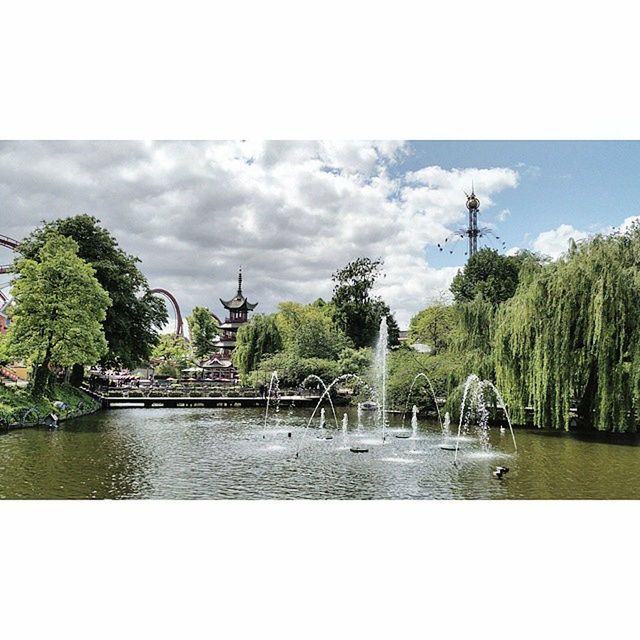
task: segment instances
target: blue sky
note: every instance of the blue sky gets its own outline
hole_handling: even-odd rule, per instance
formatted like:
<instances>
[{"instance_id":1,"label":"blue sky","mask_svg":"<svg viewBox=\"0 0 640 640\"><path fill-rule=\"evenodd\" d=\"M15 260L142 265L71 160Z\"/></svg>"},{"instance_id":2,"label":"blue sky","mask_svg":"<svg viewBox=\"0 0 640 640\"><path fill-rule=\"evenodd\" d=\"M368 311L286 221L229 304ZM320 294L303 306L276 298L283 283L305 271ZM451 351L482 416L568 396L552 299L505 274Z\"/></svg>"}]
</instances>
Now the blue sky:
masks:
<instances>
[{"instance_id":1,"label":"blue sky","mask_svg":"<svg viewBox=\"0 0 640 640\"><path fill-rule=\"evenodd\" d=\"M519 173L519 185L515 188L509 188L492 197L496 203L493 207L481 209L480 222L495 223L498 235L510 246L530 248L530 242L541 233L565 223L587 232L595 232L607 227L619 225L625 218L640 214L640 141L617 141L411 141L413 152L398 163L397 170L402 172L436 164L446 169L476 167L480 168L511 167ZM427 247L427 257L434 266L459 264L464 257L460 247L452 256ZM499 221L496 214L507 208L512 213L505 221ZM489 241L487 245L497 247L497 243ZM464 197L460 204L464 208Z\"/></svg>"}]
</instances>

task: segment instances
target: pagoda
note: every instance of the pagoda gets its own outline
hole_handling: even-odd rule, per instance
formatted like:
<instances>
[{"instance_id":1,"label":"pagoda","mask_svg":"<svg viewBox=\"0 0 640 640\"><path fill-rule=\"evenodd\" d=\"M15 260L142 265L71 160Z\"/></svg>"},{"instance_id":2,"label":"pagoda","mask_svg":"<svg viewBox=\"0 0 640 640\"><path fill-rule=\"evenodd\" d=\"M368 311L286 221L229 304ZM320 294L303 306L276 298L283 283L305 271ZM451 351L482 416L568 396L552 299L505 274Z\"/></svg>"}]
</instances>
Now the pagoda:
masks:
<instances>
[{"instance_id":1,"label":"pagoda","mask_svg":"<svg viewBox=\"0 0 640 640\"><path fill-rule=\"evenodd\" d=\"M240 326L248 321L248 313L254 310L258 303L250 303L243 294L242 289L242 271L240 267L238 278L238 289L235 297L227 301L220 299L221 304L228 311L228 315L220 328L224 331L219 344L225 357L229 357L234 349L236 342L236 334Z\"/></svg>"}]
</instances>

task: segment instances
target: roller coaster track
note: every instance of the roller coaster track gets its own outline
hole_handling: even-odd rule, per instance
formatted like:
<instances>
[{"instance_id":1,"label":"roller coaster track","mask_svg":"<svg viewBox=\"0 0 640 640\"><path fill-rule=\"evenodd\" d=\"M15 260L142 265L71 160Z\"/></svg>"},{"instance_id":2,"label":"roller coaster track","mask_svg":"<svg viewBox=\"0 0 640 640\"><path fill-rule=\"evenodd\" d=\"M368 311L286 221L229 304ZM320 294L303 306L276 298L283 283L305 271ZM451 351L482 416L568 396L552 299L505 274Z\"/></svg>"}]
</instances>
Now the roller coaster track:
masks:
<instances>
[{"instance_id":1,"label":"roller coaster track","mask_svg":"<svg viewBox=\"0 0 640 640\"><path fill-rule=\"evenodd\" d=\"M176 335L184 337L183 326L183 321L181 312L177 301L175 297L168 291L164 289L160 288L150 289L149 293L156 295L160 295L167 299L170 303L173 308L175 314L176 320Z\"/></svg>"},{"instance_id":2,"label":"roller coaster track","mask_svg":"<svg viewBox=\"0 0 640 640\"><path fill-rule=\"evenodd\" d=\"M0 234L0 245L5 246L13 250L14 250L18 247L19 243L18 241L2 234Z\"/></svg>"}]
</instances>

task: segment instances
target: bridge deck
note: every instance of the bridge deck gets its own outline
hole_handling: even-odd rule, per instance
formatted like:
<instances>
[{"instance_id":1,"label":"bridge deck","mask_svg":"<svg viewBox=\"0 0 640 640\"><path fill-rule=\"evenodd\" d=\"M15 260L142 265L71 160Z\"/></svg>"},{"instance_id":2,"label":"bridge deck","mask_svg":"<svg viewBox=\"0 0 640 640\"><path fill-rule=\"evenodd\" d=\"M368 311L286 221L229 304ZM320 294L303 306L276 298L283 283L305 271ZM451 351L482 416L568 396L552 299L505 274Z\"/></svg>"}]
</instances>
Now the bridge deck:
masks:
<instances>
[{"instance_id":1,"label":"bridge deck","mask_svg":"<svg viewBox=\"0 0 640 640\"><path fill-rule=\"evenodd\" d=\"M208 408L217 407L266 407L267 399L260 397L129 397L125 396L109 397L93 393L95 398L102 403L103 408L115 408L119 407L133 408L137 407L142 408L162 407L173 408L204 407ZM279 400L280 407L296 406L301 407L314 407L321 396L281 396ZM273 397L270 402L274 403Z\"/></svg>"}]
</instances>

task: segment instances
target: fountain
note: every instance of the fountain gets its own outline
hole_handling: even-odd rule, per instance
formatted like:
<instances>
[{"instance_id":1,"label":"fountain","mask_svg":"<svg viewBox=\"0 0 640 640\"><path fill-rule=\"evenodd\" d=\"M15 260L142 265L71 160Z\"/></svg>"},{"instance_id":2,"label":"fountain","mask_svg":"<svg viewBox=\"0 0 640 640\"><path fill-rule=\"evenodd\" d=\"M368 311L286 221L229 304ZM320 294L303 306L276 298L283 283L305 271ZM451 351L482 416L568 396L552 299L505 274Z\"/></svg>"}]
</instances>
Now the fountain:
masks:
<instances>
[{"instance_id":1,"label":"fountain","mask_svg":"<svg viewBox=\"0 0 640 640\"><path fill-rule=\"evenodd\" d=\"M396 434L396 438L406 439L410 438L415 441L417 438L418 420L417 422L418 407L415 405L413 405L412 410L412 414L411 425L412 429L411 433L403 433Z\"/></svg>"},{"instance_id":2,"label":"fountain","mask_svg":"<svg viewBox=\"0 0 640 640\"><path fill-rule=\"evenodd\" d=\"M325 409L321 407L319 422L319 434L317 438L319 440L328 440L333 439L333 436L326 434L325 425L326 427Z\"/></svg>"},{"instance_id":3,"label":"fountain","mask_svg":"<svg viewBox=\"0 0 640 640\"><path fill-rule=\"evenodd\" d=\"M416 375L413 380L408 393L402 418L402 425L404 428L405 418L408 407L413 391L415 385L418 379L422 377L427 381L429 388L431 394L433 399L441 429L443 428L443 423L439 408L437 399L434 388L430 379L426 374L421 372Z\"/></svg>"},{"instance_id":4,"label":"fountain","mask_svg":"<svg viewBox=\"0 0 640 640\"><path fill-rule=\"evenodd\" d=\"M375 351L374 364L374 372L379 391L378 409L382 432L382 442L384 445L385 439L386 415L386 392L387 370L388 329L386 317L383 315L380 324L378 339Z\"/></svg>"},{"instance_id":5,"label":"fountain","mask_svg":"<svg viewBox=\"0 0 640 640\"><path fill-rule=\"evenodd\" d=\"M271 398L273 393L275 393L276 401L276 413L279 409L279 401L280 397L279 388L279 381L277 371L274 370L272 373L268 390L267 398L264 421L264 426L263 439L266 438L267 428L267 423L268 417Z\"/></svg>"},{"instance_id":6,"label":"fountain","mask_svg":"<svg viewBox=\"0 0 640 640\"><path fill-rule=\"evenodd\" d=\"M444 440L450 439L451 435L450 428L451 420L449 412L446 412L444 418L442 425L442 435Z\"/></svg>"},{"instance_id":7,"label":"fountain","mask_svg":"<svg viewBox=\"0 0 640 640\"><path fill-rule=\"evenodd\" d=\"M319 376L315 374L310 374L301 382L301 387L305 387L307 383L311 380L315 380L321 384L325 392L327 391L327 386L323 379ZM335 422L337 428L339 428L338 420L334 405L330 395L328 395L328 398L333 415Z\"/></svg>"},{"instance_id":8,"label":"fountain","mask_svg":"<svg viewBox=\"0 0 640 640\"><path fill-rule=\"evenodd\" d=\"M411 437L415 440L417 439L418 423L417 414L418 416L418 407L415 405L413 405L412 412L412 417L411 421L412 433Z\"/></svg>"},{"instance_id":9,"label":"fountain","mask_svg":"<svg viewBox=\"0 0 640 640\"><path fill-rule=\"evenodd\" d=\"M344 382L351 379L355 379L361 383L372 393L374 392L365 381L359 376L355 374L344 374L334 379L326 388L326 389L319 399L298 442L296 449L295 458L299 457L300 448L304 442L308 430L321 404L326 397L330 395L331 390L340 382Z\"/></svg>"},{"instance_id":10,"label":"fountain","mask_svg":"<svg viewBox=\"0 0 640 640\"><path fill-rule=\"evenodd\" d=\"M342 429L343 445L346 449L348 438L348 414L344 413L342 421Z\"/></svg>"},{"instance_id":11,"label":"fountain","mask_svg":"<svg viewBox=\"0 0 640 640\"><path fill-rule=\"evenodd\" d=\"M489 415L486 404L485 393L486 388L492 389L496 397L499 407L503 410L511 432L515 451L517 452L517 446L510 418L503 399L494 384L486 380L482 382L476 374L471 374L465 382L461 407L460 417L455 448L454 464L456 464L461 436L463 432L468 432L471 419L471 413L475 412L477 417L477 432L483 450L487 452L490 446L488 425ZM468 409L466 415L464 409Z\"/></svg>"}]
</instances>

